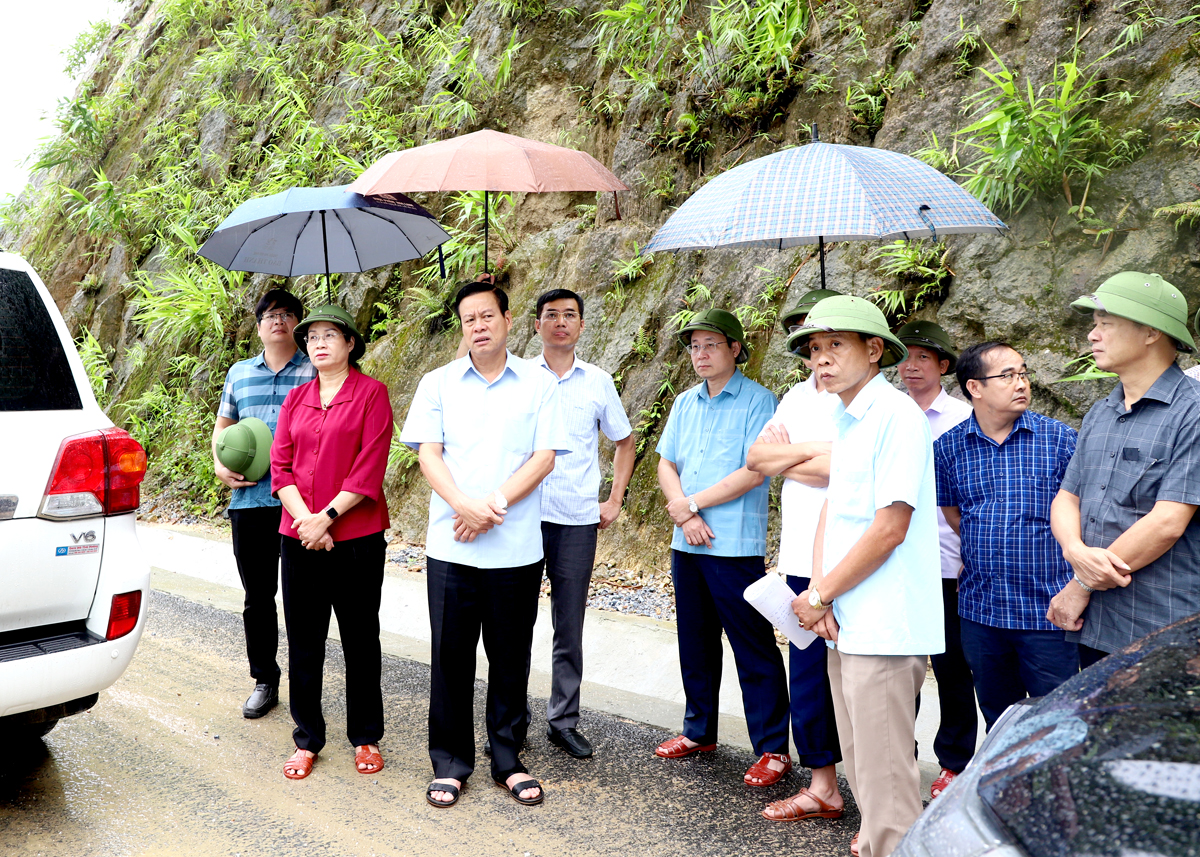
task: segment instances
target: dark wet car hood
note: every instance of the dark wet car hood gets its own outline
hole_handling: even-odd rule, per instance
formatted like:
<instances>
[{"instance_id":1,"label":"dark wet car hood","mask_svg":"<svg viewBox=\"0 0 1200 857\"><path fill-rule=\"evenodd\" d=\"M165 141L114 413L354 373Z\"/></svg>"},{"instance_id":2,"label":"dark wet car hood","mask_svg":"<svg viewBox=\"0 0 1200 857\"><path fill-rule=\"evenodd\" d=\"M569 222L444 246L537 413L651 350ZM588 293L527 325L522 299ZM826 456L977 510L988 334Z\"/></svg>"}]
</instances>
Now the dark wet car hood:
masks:
<instances>
[{"instance_id":1,"label":"dark wet car hood","mask_svg":"<svg viewBox=\"0 0 1200 857\"><path fill-rule=\"evenodd\" d=\"M982 769L978 792L985 805L1030 855L1169 855L1200 855L1200 614L1154 634L1076 676L1048 696L1003 735Z\"/></svg>"}]
</instances>

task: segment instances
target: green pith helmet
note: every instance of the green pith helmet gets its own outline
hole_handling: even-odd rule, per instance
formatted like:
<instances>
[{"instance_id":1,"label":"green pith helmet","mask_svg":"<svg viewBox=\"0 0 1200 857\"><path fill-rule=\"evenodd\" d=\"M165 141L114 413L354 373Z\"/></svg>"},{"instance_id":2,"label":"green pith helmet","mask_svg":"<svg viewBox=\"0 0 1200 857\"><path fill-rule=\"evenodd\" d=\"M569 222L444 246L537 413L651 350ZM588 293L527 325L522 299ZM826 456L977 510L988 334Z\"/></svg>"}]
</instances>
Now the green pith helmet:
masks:
<instances>
[{"instance_id":1,"label":"green pith helmet","mask_svg":"<svg viewBox=\"0 0 1200 857\"><path fill-rule=\"evenodd\" d=\"M230 470L243 476L245 481L257 482L267 475L270 468L270 452L272 441L272 433L266 423L257 418L247 417L224 429L218 436L215 446L217 459Z\"/></svg>"},{"instance_id":2,"label":"green pith helmet","mask_svg":"<svg viewBox=\"0 0 1200 857\"><path fill-rule=\"evenodd\" d=\"M808 340L813 334L823 332L856 332L868 337L878 337L884 340L884 352L880 360L880 368L885 368L901 362L907 358L907 348L889 329L883 312L872 302L856 297L844 295L822 299L809 313L804 326L790 335L787 340L787 350L804 357L809 357Z\"/></svg>"},{"instance_id":3,"label":"green pith helmet","mask_svg":"<svg viewBox=\"0 0 1200 857\"><path fill-rule=\"evenodd\" d=\"M816 289L803 294L794 307L782 315L780 319L783 330L785 334L789 333L788 328L807 315L818 302L827 297L838 296L842 293L826 289Z\"/></svg>"},{"instance_id":4,"label":"green pith helmet","mask_svg":"<svg viewBox=\"0 0 1200 857\"><path fill-rule=\"evenodd\" d=\"M308 344L306 339L309 327L316 322L325 322L333 324L342 330L346 334L354 335L355 343L350 353L349 358L352 363L358 361L365 352L365 340L357 330L349 313L344 309L336 305L325 305L314 310L294 328L293 335L296 344L304 354L308 356Z\"/></svg>"},{"instance_id":5,"label":"green pith helmet","mask_svg":"<svg viewBox=\"0 0 1200 857\"><path fill-rule=\"evenodd\" d=\"M690 322L679 331L679 338L685 348L689 346L691 333L702 330L719 333L741 344L741 349L735 360L737 364L745 363L749 358L749 350L742 325L735 315L723 309L709 309L696 314Z\"/></svg>"},{"instance_id":6,"label":"green pith helmet","mask_svg":"<svg viewBox=\"0 0 1200 857\"><path fill-rule=\"evenodd\" d=\"M948 375L953 373L956 367L957 357L948 334L937 324L927 321L912 321L902 326L896 333L896 337L907 346L916 346L923 347L936 352L940 359L948 360L948 368L942 375Z\"/></svg>"},{"instance_id":7,"label":"green pith helmet","mask_svg":"<svg viewBox=\"0 0 1200 857\"><path fill-rule=\"evenodd\" d=\"M1112 276L1102 283L1093 294L1085 295L1071 303L1071 307L1082 314L1090 314L1097 309L1154 328L1169 336L1175 341L1177 350L1190 353L1196 350L1187 326L1188 315L1186 301L1178 289L1158 275L1127 271Z\"/></svg>"}]
</instances>

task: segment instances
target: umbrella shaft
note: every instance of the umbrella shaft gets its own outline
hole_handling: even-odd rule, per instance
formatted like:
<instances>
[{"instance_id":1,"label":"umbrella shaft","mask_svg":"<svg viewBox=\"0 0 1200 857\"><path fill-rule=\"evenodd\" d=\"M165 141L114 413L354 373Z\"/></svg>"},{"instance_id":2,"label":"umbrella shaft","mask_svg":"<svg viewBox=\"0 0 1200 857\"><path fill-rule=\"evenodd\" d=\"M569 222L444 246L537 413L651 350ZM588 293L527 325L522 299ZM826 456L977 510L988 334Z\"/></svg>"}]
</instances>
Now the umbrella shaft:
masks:
<instances>
[{"instance_id":1,"label":"umbrella shaft","mask_svg":"<svg viewBox=\"0 0 1200 857\"><path fill-rule=\"evenodd\" d=\"M489 233L489 193L486 189L484 192L484 273L488 273L488 255Z\"/></svg>"},{"instance_id":2,"label":"umbrella shaft","mask_svg":"<svg viewBox=\"0 0 1200 857\"><path fill-rule=\"evenodd\" d=\"M821 288L826 289L826 275L824 237L820 235L819 240L819 250L821 279Z\"/></svg>"}]
</instances>

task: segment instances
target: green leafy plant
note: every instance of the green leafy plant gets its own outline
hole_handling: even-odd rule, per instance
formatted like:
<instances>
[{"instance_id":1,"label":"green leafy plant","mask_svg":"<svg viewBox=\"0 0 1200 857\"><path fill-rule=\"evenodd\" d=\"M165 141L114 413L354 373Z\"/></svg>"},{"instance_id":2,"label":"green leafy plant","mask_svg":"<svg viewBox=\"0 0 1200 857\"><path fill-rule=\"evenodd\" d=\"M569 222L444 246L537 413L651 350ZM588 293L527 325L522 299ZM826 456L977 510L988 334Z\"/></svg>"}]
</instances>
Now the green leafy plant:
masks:
<instances>
[{"instance_id":1,"label":"green leafy plant","mask_svg":"<svg viewBox=\"0 0 1200 857\"><path fill-rule=\"evenodd\" d=\"M640 253L638 244L635 242L633 246L633 254L628 260L616 259L611 262L611 270L614 283L619 286L630 284L643 276L648 268L653 264L654 255Z\"/></svg>"},{"instance_id":2,"label":"green leafy plant","mask_svg":"<svg viewBox=\"0 0 1200 857\"><path fill-rule=\"evenodd\" d=\"M1101 370L1097 367L1094 355L1089 353L1076 358L1064 364L1064 370L1074 366L1078 370L1067 377L1048 381L1052 384L1080 381L1102 380L1118 377L1115 373L1108 372Z\"/></svg>"},{"instance_id":3,"label":"green leafy plant","mask_svg":"<svg viewBox=\"0 0 1200 857\"><path fill-rule=\"evenodd\" d=\"M1144 147L1144 134L1138 130L1120 132L1102 123L1091 111L1111 101L1128 105L1134 94L1118 87L1102 94L1104 86L1113 84L1099 76L1098 65L1108 54L1083 67L1078 64L1078 45L1070 60L1056 63L1052 81L1035 90L1031 81L1019 79L988 46L998 70L980 69L991 84L965 101L976 120L957 133L962 145L979 155L957 174L965 179L964 186L991 209L1011 213L1020 212L1034 196L1062 187L1070 200L1069 189L1072 182L1094 180L1137 157Z\"/></svg>"},{"instance_id":4,"label":"green leafy plant","mask_svg":"<svg viewBox=\"0 0 1200 857\"><path fill-rule=\"evenodd\" d=\"M897 240L884 245L871 253L867 260L878 262L878 274L899 279L898 288L880 288L867 295L889 316L902 317L915 312L943 290L945 282L954 274L947 265L948 252L944 242L932 244L922 240L915 241Z\"/></svg>"},{"instance_id":5,"label":"green leafy plant","mask_svg":"<svg viewBox=\"0 0 1200 857\"><path fill-rule=\"evenodd\" d=\"M656 338L653 332L649 331L644 328L640 328L637 332L632 343L633 351L640 357L644 359L650 359L655 355Z\"/></svg>"},{"instance_id":6,"label":"green leafy plant","mask_svg":"<svg viewBox=\"0 0 1200 857\"><path fill-rule=\"evenodd\" d=\"M964 17L960 15L958 23L959 36L955 44L956 57L952 65L957 77L966 77L973 69L972 57L983 43L980 26L977 22L968 27L964 23Z\"/></svg>"},{"instance_id":7,"label":"green leafy plant","mask_svg":"<svg viewBox=\"0 0 1200 857\"><path fill-rule=\"evenodd\" d=\"M106 411L110 403L109 384L113 376L112 366L102 346L89 330L84 329L76 342L81 360L89 380L91 389L100 407Z\"/></svg>"},{"instance_id":8,"label":"green leafy plant","mask_svg":"<svg viewBox=\"0 0 1200 857\"><path fill-rule=\"evenodd\" d=\"M890 68L881 74L873 76L865 82L853 81L848 84L845 100L845 105L850 113L851 125L864 129L869 134L874 135L882 125L887 103L893 94L911 84L914 78L911 72L904 72L898 75Z\"/></svg>"},{"instance_id":9,"label":"green leafy plant","mask_svg":"<svg viewBox=\"0 0 1200 857\"><path fill-rule=\"evenodd\" d=\"M1115 10L1124 13L1130 20L1117 36L1116 47L1123 48L1140 43L1145 37L1148 32L1160 26L1170 23L1168 19L1160 15L1149 0L1128 0L1116 4Z\"/></svg>"}]
</instances>

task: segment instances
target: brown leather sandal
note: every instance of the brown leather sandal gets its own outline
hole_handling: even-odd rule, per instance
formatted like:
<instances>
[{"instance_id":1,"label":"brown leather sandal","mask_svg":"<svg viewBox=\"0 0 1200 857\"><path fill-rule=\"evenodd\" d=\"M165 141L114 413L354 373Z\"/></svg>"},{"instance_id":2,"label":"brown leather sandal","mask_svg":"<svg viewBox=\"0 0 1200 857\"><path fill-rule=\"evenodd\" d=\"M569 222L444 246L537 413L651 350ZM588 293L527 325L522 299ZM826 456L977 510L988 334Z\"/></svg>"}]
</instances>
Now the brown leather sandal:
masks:
<instances>
[{"instance_id":1,"label":"brown leather sandal","mask_svg":"<svg viewBox=\"0 0 1200 857\"><path fill-rule=\"evenodd\" d=\"M384 768L384 760L380 753L368 750L368 745L362 745L357 747L354 759L355 763L355 769L361 774L373 774ZM360 767L360 765L366 765L367 767Z\"/></svg>"},{"instance_id":2,"label":"brown leather sandal","mask_svg":"<svg viewBox=\"0 0 1200 857\"><path fill-rule=\"evenodd\" d=\"M655 754L660 757L673 759L686 757L695 753L710 752L716 750L716 744L687 746L684 736L680 735L662 742L655 750Z\"/></svg>"},{"instance_id":3,"label":"brown leather sandal","mask_svg":"<svg viewBox=\"0 0 1200 857\"><path fill-rule=\"evenodd\" d=\"M789 754L766 753L745 772L744 781L747 785L758 787L766 787L774 784L793 769ZM770 767L771 760L782 763L783 767L778 769Z\"/></svg>"},{"instance_id":4,"label":"brown leather sandal","mask_svg":"<svg viewBox=\"0 0 1200 857\"><path fill-rule=\"evenodd\" d=\"M858 840L859 842L859 832L856 832L852 838L850 846L850 852L853 857L859 857Z\"/></svg>"},{"instance_id":5,"label":"brown leather sandal","mask_svg":"<svg viewBox=\"0 0 1200 857\"><path fill-rule=\"evenodd\" d=\"M834 819L841 818L845 810L835 808L818 797L806 788L801 788L798 794L789 798L769 803L762 813L763 817L769 820L786 822L806 820L815 818ZM816 803L819 808L817 811L805 811L800 802L801 796L806 796Z\"/></svg>"},{"instance_id":6,"label":"brown leather sandal","mask_svg":"<svg viewBox=\"0 0 1200 857\"><path fill-rule=\"evenodd\" d=\"M284 763L284 774L286 778L297 780L306 778L311 772L316 758L316 754L309 756L304 753L309 752L299 749Z\"/></svg>"}]
</instances>

